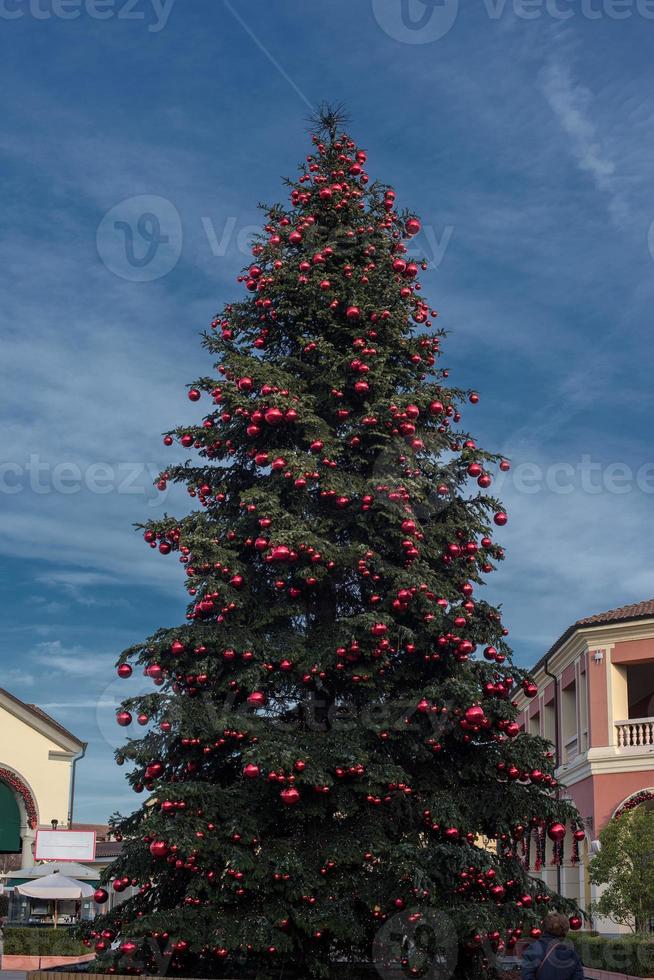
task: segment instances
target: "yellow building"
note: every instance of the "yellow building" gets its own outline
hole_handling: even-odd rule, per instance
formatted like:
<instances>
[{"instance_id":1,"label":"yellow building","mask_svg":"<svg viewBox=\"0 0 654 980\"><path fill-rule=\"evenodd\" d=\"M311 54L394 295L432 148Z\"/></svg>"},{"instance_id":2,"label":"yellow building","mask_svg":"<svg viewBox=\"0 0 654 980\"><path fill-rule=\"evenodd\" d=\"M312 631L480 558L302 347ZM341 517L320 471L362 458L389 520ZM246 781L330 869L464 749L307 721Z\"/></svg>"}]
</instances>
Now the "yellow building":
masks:
<instances>
[{"instance_id":1,"label":"yellow building","mask_svg":"<svg viewBox=\"0 0 654 980\"><path fill-rule=\"evenodd\" d=\"M0 688L0 856L19 855L19 866L28 867L34 865L34 842L38 828L51 830L55 820L59 829L68 829L72 823L76 761L84 755L87 745L35 705L26 703Z\"/></svg>"}]
</instances>

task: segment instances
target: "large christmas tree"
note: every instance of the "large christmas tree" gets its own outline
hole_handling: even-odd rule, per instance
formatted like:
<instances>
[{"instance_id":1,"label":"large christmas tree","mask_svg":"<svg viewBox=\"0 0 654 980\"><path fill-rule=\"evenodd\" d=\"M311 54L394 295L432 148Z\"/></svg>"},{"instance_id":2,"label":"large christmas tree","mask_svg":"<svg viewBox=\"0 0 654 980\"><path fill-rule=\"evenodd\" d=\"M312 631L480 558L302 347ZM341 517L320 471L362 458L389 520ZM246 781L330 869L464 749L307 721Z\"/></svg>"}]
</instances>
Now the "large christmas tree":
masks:
<instances>
[{"instance_id":1,"label":"large christmas tree","mask_svg":"<svg viewBox=\"0 0 654 980\"><path fill-rule=\"evenodd\" d=\"M533 931L551 895L527 872L530 846L541 863L548 834L560 860L563 834L577 814L558 798L548 743L519 731L512 691L536 692L526 675L512 666L499 611L481 598L483 578L504 555L492 535L507 520L499 502L487 494L495 466L508 467L460 429L463 407L478 395L451 388L440 362L441 336L405 243L421 229L417 217L398 211L392 188L367 180L366 155L345 132L338 114L326 109L315 123L312 150L290 188L290 206L268 207L265 229L252 248L254 261L240 278L248 295L217 315L203 341L216 363L216 375L198 379L187 395L209 403L197 425L169 432L164 442L194 451L191 461L170 466L158 484L183 483L201 507L179 521L169 517L145 526L145 542L184 563L191 602L186 625L161 631L122 654L117 671L126 678L137 664L154 683L153 693L125 701L117 721L148 726L117 753L133 765L128 780L147 795L139 811L116 822L126 850L106 876L117 891L136 884L138 893L93 924L99 969L232 977L356 976L355 963L374 962L385 977L396 959L406 976L429 976L449 928L447 969L468 977L486 969L491 955Z\"/></svg>"}]
</instances>

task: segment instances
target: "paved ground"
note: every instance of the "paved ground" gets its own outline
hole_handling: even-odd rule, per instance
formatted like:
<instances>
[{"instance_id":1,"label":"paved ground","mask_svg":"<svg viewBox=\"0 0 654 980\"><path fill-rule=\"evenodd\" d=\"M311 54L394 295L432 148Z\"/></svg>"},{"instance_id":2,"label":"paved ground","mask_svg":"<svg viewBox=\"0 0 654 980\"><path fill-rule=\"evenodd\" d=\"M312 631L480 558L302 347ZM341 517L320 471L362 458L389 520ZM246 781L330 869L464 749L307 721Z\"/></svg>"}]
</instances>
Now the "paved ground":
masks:
<instances>
[{"instance_id":1,"label":"paved ground","mask_svg":"<svg viewBox=\"0 0 654 980\"><path fill-rule=\"evenodd\" d=\"M25 980L26 974L25 972L17 971L5 971L0 971L0 976L1 980Z\"/></svg>"}]
</instances>

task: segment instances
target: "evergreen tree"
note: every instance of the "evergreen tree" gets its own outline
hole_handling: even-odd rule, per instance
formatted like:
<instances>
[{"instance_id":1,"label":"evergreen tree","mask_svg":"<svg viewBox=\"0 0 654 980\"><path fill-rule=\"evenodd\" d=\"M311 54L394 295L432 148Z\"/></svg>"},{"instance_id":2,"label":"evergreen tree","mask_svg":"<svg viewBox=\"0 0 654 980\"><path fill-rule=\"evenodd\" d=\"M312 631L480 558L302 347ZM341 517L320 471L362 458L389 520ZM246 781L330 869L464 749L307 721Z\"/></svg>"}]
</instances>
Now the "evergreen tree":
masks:
<instances>
[{"instance_id":1,"label":"evergreen tree","mask_svg":"<svg viewBox=\"0 0 654 980\"><path fill-rule=\"evenodd\" d=\"M184 563L191 600L187 625L161 631L121 655L117 672L128 677L135 663L154 681L153 694L125 701L117 720L126 726L136 714L148 730L117 753L133 765L129 782L148 796L138 812L115 823L126 849L107 877L118 890L136 882L139 893L94 924L100 968L121 972L144 968L183 975L272 978L355 975L354 962L384 964L403 955L406 975L423 976L440 940L433 915L446 913L456 939L457 976L483 971L493 950L513 947L521 931L534 927L551 895L527 873L521 849L536 827L558 841L575 811L558 799L547 742L519 732L511 692L521 684L532 695L536 688L511 662L499 611L480 597L482 579L504 555L491 533L507 521L499 502L486 494L494 466L509 467L458 429L463 406L479 397L450 387L440 360L441 339L406 242L421 229L417 217L397 211L392 188L367 181L366 154L344 133L338 112L324 110L314 124L313 149L290 188L290 207L270 206L264 231L253 244L254 262L240 278L250 296L226 306L202 341L216 363L216 375L199 379L188 392L191 401L209 400L204 419L166 434L165 442L195 450L192 460L169 468L158 484L184 483L201 508L179 520L168 517L145 526L145 542Z\"/></svg>"},{"instance_id":2,"label":"evergreen tree","mask_svg":"<svg viewBox=\"0 0 654 980\"><path fill-rule=\"evenodd\" d=\"M591 884L607 886L598 900L592 907L593 914L607 916L637 932L649 933L654 915L654 813L645 802L631 809L627 809L613 819L604 827L599 836L601 848L588 865Z\"/></svg>"}]
</instances>

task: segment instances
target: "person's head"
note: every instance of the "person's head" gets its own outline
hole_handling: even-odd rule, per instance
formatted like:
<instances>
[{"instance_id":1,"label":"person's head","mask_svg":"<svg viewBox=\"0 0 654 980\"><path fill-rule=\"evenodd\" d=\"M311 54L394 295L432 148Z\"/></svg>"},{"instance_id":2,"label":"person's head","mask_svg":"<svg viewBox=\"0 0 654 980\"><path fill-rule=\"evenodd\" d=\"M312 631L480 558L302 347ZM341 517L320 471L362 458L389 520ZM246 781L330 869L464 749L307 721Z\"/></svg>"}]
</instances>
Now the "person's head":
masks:
<instances>
[{"instance_id":1,"label":"person's head","mask_svg":"<svg viewBox=\"0 0 654 980\"><path fill-rule=\"evenodd\" d=\"M570 929L568 919L564 914L554 911L547 913L543 921L543 926L545 931L550 934L559 937L565 937Z\"/></svg>"}]
</instances>

